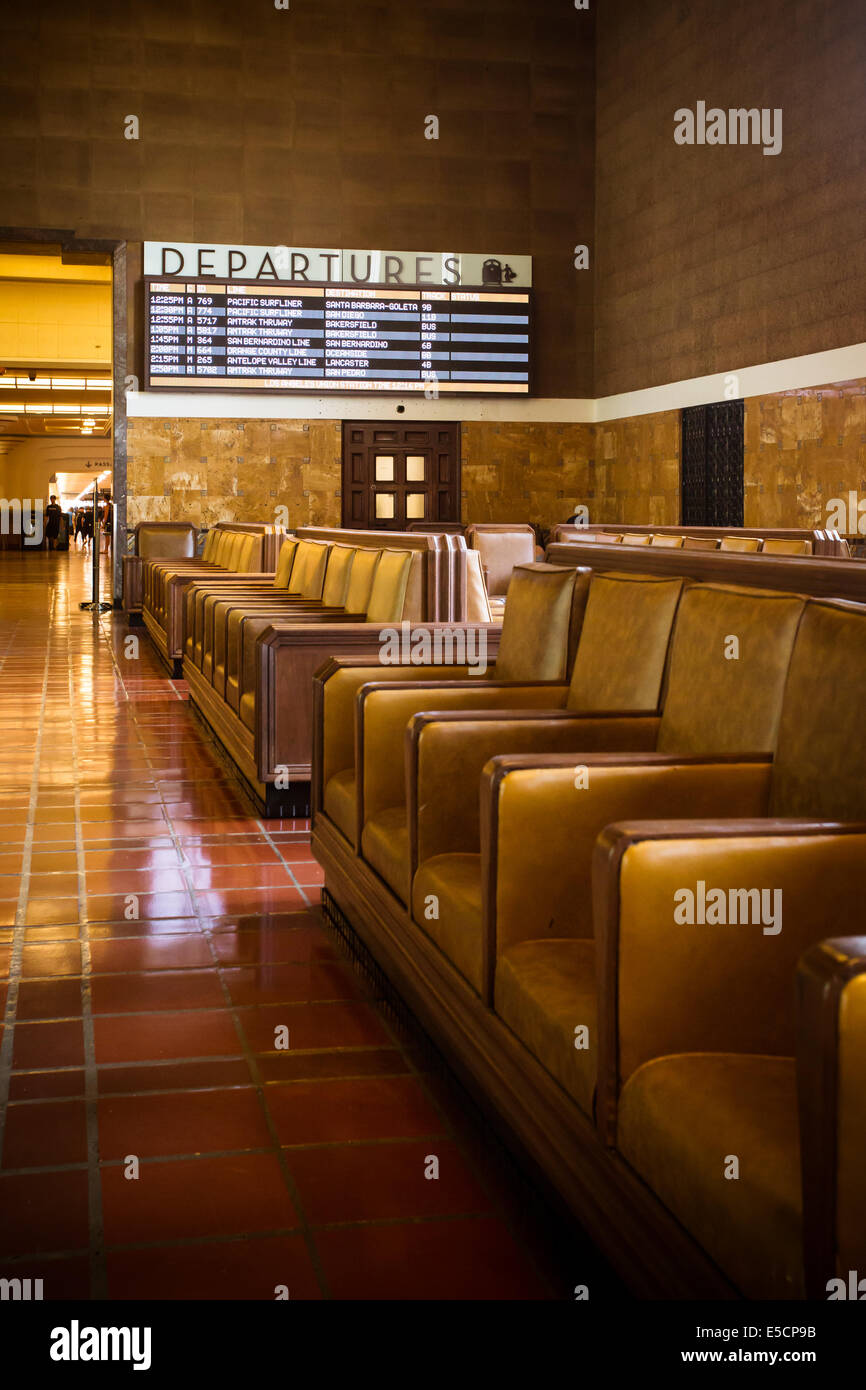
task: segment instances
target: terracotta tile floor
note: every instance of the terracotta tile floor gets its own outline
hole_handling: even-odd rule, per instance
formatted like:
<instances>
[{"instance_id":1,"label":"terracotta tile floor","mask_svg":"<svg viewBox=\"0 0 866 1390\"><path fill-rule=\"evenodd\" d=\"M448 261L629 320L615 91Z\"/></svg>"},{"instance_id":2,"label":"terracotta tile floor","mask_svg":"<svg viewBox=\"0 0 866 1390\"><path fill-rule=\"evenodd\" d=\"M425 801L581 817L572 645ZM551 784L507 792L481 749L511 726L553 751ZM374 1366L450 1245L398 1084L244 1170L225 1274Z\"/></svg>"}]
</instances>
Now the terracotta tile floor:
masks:
<instances>
[{"instance_id":1,"label":"terracotta tile floor","mask_svg":"<svg viewBox=\"0 0 866 1390\"><path fill-rule=\"evenodd\" d=\"M460 1116L397 1040L318 916L320 872L310 852L306 823L260 821L218 760L179 683L166 679L141 628L139 658L124 657L125 624L117 614L95 621L77 608L85 592L85 564L78 555L0 554L0 1011L0 1199L0 1273L44 1278L45 1297L273 1299L276 1285L287 1285L291 1298L567 1298L540 1253L514 1234L507 1192L461 1135ZM439 1157L439 1181L424 1179L430 1154ZM573 1282L586 1278L578 1260ZM277 1047L288 1029L289 1051Z\"/></svg>"}]
</instances>

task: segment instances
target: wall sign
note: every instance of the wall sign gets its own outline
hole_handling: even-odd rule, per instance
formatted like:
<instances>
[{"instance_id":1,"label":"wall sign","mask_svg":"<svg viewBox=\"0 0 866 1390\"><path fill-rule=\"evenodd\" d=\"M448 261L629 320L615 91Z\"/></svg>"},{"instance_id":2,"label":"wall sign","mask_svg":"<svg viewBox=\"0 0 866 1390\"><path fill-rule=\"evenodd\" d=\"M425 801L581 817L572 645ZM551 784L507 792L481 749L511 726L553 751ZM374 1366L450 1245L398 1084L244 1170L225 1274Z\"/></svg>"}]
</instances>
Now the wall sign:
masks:
<instances>
[{"instance_id":1,"label":"wall sign","mask_svg":"<svg viewBox=\"0 0 866 1390\"><path fill-rule=\"evenodd\" d=\"M241 246L178 242L144 242L144 275L164 278L213 278L221 280L346 286L367 285L421 287L425 285L530 288L532 281L532 257L494 253L434 253L275 246Z\"/></svg>"},{"instance_id":2,"label":"wall sign","mask_svg":"<svg viewBox=\"0 0 866 1390\"><path fill-rule=\"evenodd\" d=\"M226 280L147 279L145 284L146 389L270 390L315 393L334 391L446 394L530 394L530 291L503 287L489 278L485 289L368 288Z\"/></svg>"}]
</instances>

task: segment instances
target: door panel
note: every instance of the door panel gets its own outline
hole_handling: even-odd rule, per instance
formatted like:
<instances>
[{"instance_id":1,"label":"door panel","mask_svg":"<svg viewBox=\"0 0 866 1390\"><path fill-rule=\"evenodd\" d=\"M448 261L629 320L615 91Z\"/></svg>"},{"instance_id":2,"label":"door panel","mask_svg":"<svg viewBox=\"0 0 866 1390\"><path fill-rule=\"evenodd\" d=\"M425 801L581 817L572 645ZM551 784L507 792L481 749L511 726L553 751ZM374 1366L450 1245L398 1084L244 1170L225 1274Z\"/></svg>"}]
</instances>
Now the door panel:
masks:
<instances>
[{"instance_id":1,"label":"door panel","mask_svg":"<svg viewBox=\"0 0 866 1390\"><path fill-rule=\"evenodd\" d=\"M682 409L681 477L681 525L686 526L707 526L740 527L744 525L744 401L737 400Z\"/></svg>"},{"instance_id":2,"label":"door panel","mask_svg":"<svg viewBox=\"0 0 866 1390\"><path fill-rule=\"evenodd\" d=\"M367 529L404 530L410 521L457 521L460 515L459 426L455 423L423 425L416 422L402 426L378 423L346 422L343 428L343 525Z\"/></svg>"}]
</instances>

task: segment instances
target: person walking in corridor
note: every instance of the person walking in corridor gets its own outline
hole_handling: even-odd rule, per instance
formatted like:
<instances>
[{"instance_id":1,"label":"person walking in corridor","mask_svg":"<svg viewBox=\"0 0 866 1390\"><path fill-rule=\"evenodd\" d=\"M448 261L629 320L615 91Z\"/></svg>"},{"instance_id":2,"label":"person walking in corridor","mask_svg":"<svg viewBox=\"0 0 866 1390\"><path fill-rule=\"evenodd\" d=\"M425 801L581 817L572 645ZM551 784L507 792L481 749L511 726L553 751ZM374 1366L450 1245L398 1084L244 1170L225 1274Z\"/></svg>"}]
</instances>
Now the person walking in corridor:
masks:
<instances>
[{"instance_id":1,"label":"person walking in corridor","mask_svg":"<svg viewBox=\"0 0 866 1390\"><path fill-rule=\"evenodd\" d=\"M58 503L55 495L51 495L46 512L45 534L49 550L56 550L62 521L62 510Z\"/></svg>"}]
</instances>

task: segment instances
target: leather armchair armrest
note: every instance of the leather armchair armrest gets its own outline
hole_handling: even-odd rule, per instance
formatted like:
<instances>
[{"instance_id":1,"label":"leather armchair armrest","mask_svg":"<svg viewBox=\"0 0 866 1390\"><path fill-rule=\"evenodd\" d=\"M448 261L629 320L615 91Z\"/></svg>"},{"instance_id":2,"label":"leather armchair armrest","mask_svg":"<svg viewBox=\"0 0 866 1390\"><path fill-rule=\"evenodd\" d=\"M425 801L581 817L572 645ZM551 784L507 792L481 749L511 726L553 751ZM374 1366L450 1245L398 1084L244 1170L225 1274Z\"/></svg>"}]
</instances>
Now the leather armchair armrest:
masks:
<instances>
[{"instance_id":1,"label":"leather armchair armrest","mask_svg":"<svg viewBox=\"0 0 866 1390\"><path fill-rule=\"evenodd\" d=\"M866 936L828 939L810 948L800 962L797 980L797 1067L803 1195L804 1253L807 1299L826 1299L833 1290L830 1280L840 1279L849 1298L849 1271L858 1271L858 1280L866 1271L866 1185L863 1174L863 1155L866 1148ZM854 922L861 926L865 918L862 908ZM852 1296L863 1297L859 1288Z\"/></svg>"},{"instance_id":2,"label":"leather armchair armrest","mask_svg":"<svg viewBox=\"0 0 866 1390\"><path fill-rule=\"evenodd\" d=\"M273 621L258 638L255 645L253 686L244 689L242 700L252 693L255 705L255 754L260 781L274 781L276 766L287 766L291 775L307 778L311 776L313 672L317 671L337 653L341 664L360 660L362 667L380 675L382 669L374 663L381 647L378 627L369 623L346 621L327 623L315 618L310 623Z\"/></svg>"},{"instance_id":3,"label":"leather armchair armrest","mask_svg":"<svg viewBox=\"0 0 866 1390\"><path fill-rule=\"evenodd\" d=\"M328 657L314 674L313 711L313 775L311 789L312 813L315 819L316 807L321 807L324 788L332 776L355 765L355 698L361 687L371 682L395 681L432 684L430 668L405 665L383 666L370 664L369 656L349 657ZM439 667L443 678L470 682L469 667Z\"/></svg>"},{"instance_id":4,"label":"leather armchair armrest","mask_svg":"<svg viewBox=\"0 0 866 1390\"><path fill-rule=\"evenodd\" d=\"M261 781L274 781L273 766L284 763L292 769L298 757L306 769L302 776L310 776L311 745L314 741L311 726L311 675L333 656L339 660L339 670L359 670L359 687L367 680L385 680L392 674L404 681L415 676L431 678L431 666L382 666L379 662L384 631L396 631L373 623L357 623L347 612L332 626L321 623L317 637L298 637L290 619L274 621L256 644L253 685L247 684L246 659L243 680L242 702L248 698L253 688L256 708L256 745ZM277 699L277 685L264 689L265 671L274 672L278 668L297 671L297 677L306 682L302 697L302 720L292 732L288 706ZM395 630L410 635L417 631L460 631L456 623L403 623ZM277 725L272 736L260 724L261 695ZM498 625L492 624L487 630L488 659L498 651L500 632ZM311 797L316 804L316 778L312 778ZM264 656L264 640L271 652L279 655ZM454 669L465 676L467 669L462 666ZM444 673L449 667L434 667ZM353 765L352 757L342 767ZM486 624L470 624L475 628Z\"/></svg>"},{"instance_id":5,"label":"leather armchair armrest","mask_svg":"<svg viewBox=\"0 0 866 1390\"><path fill-rule=\"evenodd\" d=\"M615 1144L617 1104L621 1086L643 1064L655 1057L685 1052L733 1052L793 1056L795 1051L794 983L797 962L803 950L861 912L866 826L801 820L745 819L664 821L665 807L660 805L658 821L609 824L595 846L593 889L598 964L599 1040L597 1123L607 1143ZM712 815L724 814L720 797Z\"/></svg>"},{"instance_id":6,"label":"leather armchair armrest","mask_svg":"<svg viewBox=\"0 0 866 1390\"><path fill-rule=\"evenodd\" d=\"M575 740L574 754L495 757L484 768L481 784L481 829L484 930L487 978L492 989L495 955L523 939L562 936L589 938L593 936L592 874L594 844L605 827L629 813L640 817L683 814L762 814L766 808L770 777L770 759L765 756L712 759L627 751L627 730L623 730L622 753L587 752L588 730Z\"/></svg>"},{"instance_id":7,"label":"leather armchair armrest","mask_svg":"<svg viewBox=\"0 0 866 1390\"><path fill-rule=\"evenodd\" d=\"M209 610L227 591L233 594L266 594L283 592L273 588L273 576L264 574L244 576L239 581L236 576L231 584L195 582L184 592L184 642L201 642Z\"/></svg>"},{"instance_id":8,"label":"leather armchair armrest","mask_svg":"<svg viewBox=\"0 0 866 1390\"><path fill-rule=\"evenodd\" d=\"M548 709L563 705L569 688L558 682L514 682L470 679L423 682L370 682L359 689L355 703L355 728L356 770L359 799L359 829L373 816L384 809L406 803L406 788L404 739L408 720L420 712L432 710L496 710L518 707Z\"/></svg>"},{"instance_id":9,"label":"leather armchair armrest","mask_svg":"<svg viewBox=\"0 0 866 1390\"><path fill-rule=\"evenodd\" d=\"M123 612L133 612L141 609L143 600L143 568L141 556L123 554L122 559L122 596Z\"/></svg>"},{"instance_id":10,"label":"leather armchair armrest","mask_svg":"<svg viewBox=\"0 0 866 1390\"><path fill-rule=\"evenodd\" d=\"M485 764L496 755L521 754L531 755L572 754L574 749L652 751L655 746L659 719L656 714L582 716L559 707L564 698L541 701L536 686L514 686L515 699L504 701L505 708L495 710L468 703L453 711L431 710L411 717L404 733L406 791L409 820L411 874L425 859L448 852L479 852L481 840L478 787ZM567 688L554 686L551 694L567 693Z\"/></svg>"}]
</instances>

